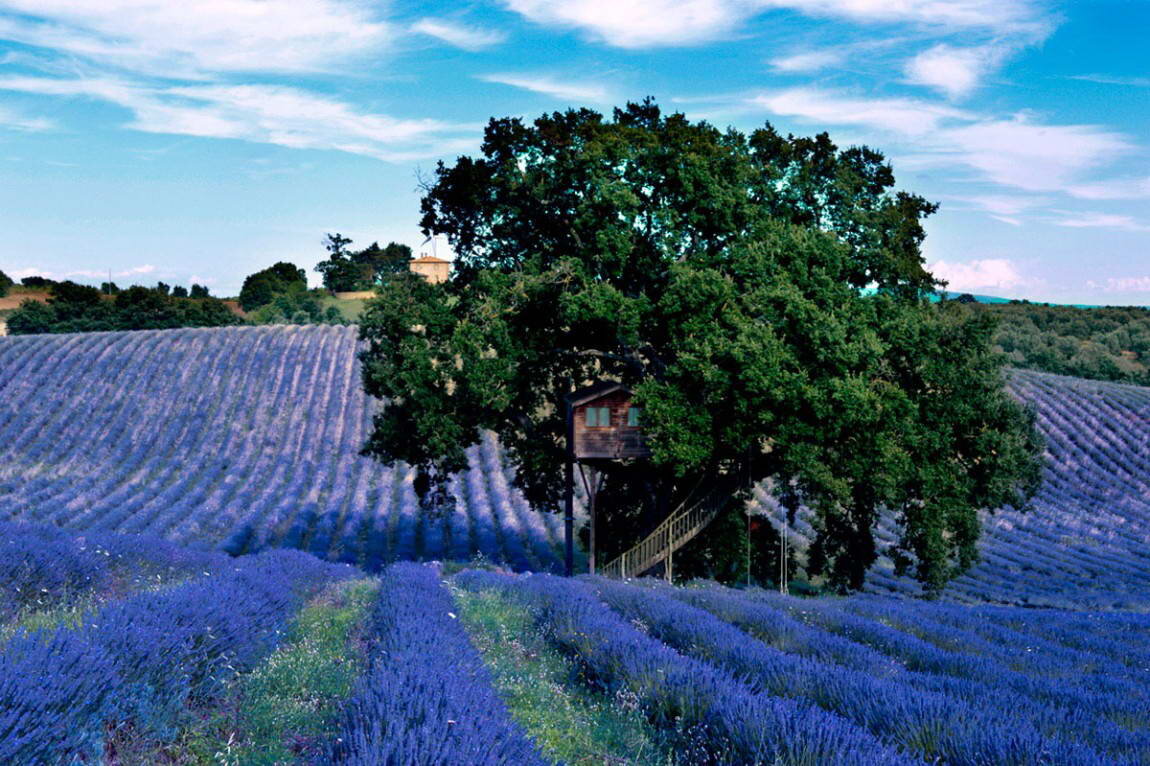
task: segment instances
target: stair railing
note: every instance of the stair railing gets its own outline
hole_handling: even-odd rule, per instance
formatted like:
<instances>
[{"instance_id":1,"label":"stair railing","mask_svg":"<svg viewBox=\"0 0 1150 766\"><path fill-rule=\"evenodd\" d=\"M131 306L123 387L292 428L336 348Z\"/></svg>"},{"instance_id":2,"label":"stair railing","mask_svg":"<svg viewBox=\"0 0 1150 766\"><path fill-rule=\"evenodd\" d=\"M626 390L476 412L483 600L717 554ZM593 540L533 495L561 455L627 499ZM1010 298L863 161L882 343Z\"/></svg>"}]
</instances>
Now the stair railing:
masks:
<instances>
[{"instance_id":1,"label":"stair railing","mask_svg":"<svg viewBox=\"0 0 1150 766\"><path fill-rule=\"evenodd\" d=\"M709 524L723 507L729 496L729 488L723 487L714 491L705 499L690 507L684 508L670 515L644 539L599 569L599 574L609 577L622 578L638 576L665 560L669 561L672 554L692 539Z\"/></svg>"}]
</instances>

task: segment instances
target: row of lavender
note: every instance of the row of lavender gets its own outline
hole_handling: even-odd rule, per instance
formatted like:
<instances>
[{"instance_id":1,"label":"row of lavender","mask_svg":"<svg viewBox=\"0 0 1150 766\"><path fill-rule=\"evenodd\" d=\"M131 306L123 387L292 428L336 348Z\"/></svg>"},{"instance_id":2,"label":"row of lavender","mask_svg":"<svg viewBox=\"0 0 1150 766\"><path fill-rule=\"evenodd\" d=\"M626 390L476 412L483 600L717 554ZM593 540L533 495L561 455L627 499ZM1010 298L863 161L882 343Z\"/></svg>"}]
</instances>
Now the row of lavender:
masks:
<instances>
[{"instance_id":1,"label":"row of lavender","mask_svg":"<svg viewBox=\"0 0 1150 766\"><path fill-rule=\"evenodd\" d=\"M387 468L359 455L377 405L360 390L355 328L314 326L205 329L0 338L0 517L53 524L78 531L149 533L180 543L244 553L274 547L300 548L323 558L375 568L390 560L417 558L469 559L477 553L519 569L553 570L561 560L559 522L553 514L534 512L510 486L511 477L494 440L471 449L472 469L454 481L458 501L454 512L431 516L418 513L410 470Z\"/></svg>"},{"instance_id":2,"label":"row of lavender","mask_svg":"<svg viewBox=\"0 0 1150 766\"><path fill-rule=\"evenodd\" d=\"M193 709L208 710L234 677L255 667L276 648L300 605L326 584L352 575L352 568L322 562L298 551L271 551L234 560L222 554L187 551L151 537L105 535L70 537L56 530L0 524L0 544L10 549L0 560L0 738L0 762L7 764L117 762L117 744L128 741L173 742Z\"/></svg>"},{"instance_id":3,"label":"row of lavender","mask_svg":"<svg viewBox=\"0 0 1150 766\"><path fill-rule=\"evenodd\" d=\"M1078 379L1026 371L1013 371L1010 376L1011 390L1034 409L1047 446L1044 479L1028 513L1008 508L984 516L984 537L980 545L981 561L947 588L947 598L965 602L991 602L1072 608L1130 608L1150 605L1150 388ZM895 578L890 560L882 559L867 580L870 591L917 595L918 587L907 578ZM801 553L814 535L813 518L802 512L787 528L789 542ZM781 529L784 515L770 494L761 488L756 493L755 509L770 516ZM898 532L894 518L886 517L878 534L880 545L893 543Z\"/></svg>"},{"instance_id":4,"label":"row of lavender","mask_svg":"<svg viewBox=\"0 0 1150 766\"><path fill-rule=\"evenodd\" d=\"M877 764L885 763L1008 764L1130 764L1150 762L1150 693L1142 679L1150 645L1150 616L1118 613L1089 615L1013 608L977 608L866 596L836 601L801 600L762 591L739 592L719 587L677 588L650 583L644 586L592 578L576 581L548 576L515 576L469 571L456 578L465 588L494 590L533 609L545 635L581 663L583 679L608 695L631 694L676 750L692 763Z\"/></svg>"},{"instance_id":5,"label":"row of lavender","mask_svg":"<svg viewBox=\"0 0 1150 766\"><path fill-rule=\"evenodd\" d=\"M1150 657L1150 616L1136 613L1088 613L920 602L874 596L829 600L796 599L761 590L735 591L714 585L678 589L655 581L637 583L467 571L455 577L456 586L494 591L530 610L541 634L579 667L569 682L585 684L606 703L640 708L663 746L691 764L1016 764L1130 764L1150 762L1150 691L1143 679ZM162 587L145 587L90 607L82 622L17 633L0 641L0 759L4 762L92 762L107 757L120 734L174 742L191 709L207 715L236 675L255 668L276 647L303 600L353 571L289 550L232 558L186 551L145 538L69 537L57 531L3 525L0 540L57 555L67 576L1 559L0 572L9 588L42 592L55 604L109 591L119 571L166 572ZM385 571L363 638L369 663L350 697L341 701L342 719L325 737L325 762L352 764L529 764L546 762L524 728L510 716L459 620L438 567L400 562Z\"/></svg>"}]
</instances>

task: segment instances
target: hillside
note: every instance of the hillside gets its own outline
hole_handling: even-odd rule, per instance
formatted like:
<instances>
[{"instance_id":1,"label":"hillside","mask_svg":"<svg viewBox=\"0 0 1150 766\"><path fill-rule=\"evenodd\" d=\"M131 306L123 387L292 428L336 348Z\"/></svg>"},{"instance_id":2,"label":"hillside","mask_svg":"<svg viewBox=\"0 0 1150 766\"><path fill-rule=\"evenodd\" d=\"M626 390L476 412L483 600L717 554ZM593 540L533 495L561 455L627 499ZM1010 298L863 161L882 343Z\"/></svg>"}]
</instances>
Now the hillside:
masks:
<instances>
[{"instance_id":1,"label":"hillside","mask_svg":"<svg viewBox=\"0 0 1150 766\"><path fill-rule=\"evenodd\" d=\"M1025 372L1011 374L1013 392L1034 406L1050 447L1045 481L1030 515L1005 510L988 519L983 562L946 592L951 600L1066 605L1066 610L923 602L903 597L915 588L880 562L864 595L814 600L695 582L692 587L509 571L557 568L559 519L528 509L513 491L494 440L472 449L472 469L455 480L458 509L435 519L416 514L409 471L386 469L357 455L375 405L359 392L354 329L312 326L185 330L0 338L0 763L471 765L622 763L655 766L998 764L1129 766L1150 762L1150 695L1143 676L1150 657L1150 616L1113 607L1144 607L1150 571L1150 389ZM478 552L503 565L485 569L391 561L416 557L466 560ZM787 536L800 559L810 520L801 516ZM777 507L761 487L754 506L780 523ZM296 547L372 570L328 563L282 547Z\"/></svg>"},{"instance_id":2,"label":"hillside","mask_svg":"<svg viewBox=\"0 0 1150 766\"><path fill-rule=\"evenodd\" d=\"M1075 307L1013 301L999 304L971 304L972 310L987 314L997 320L999 324L993 343L1012 366L1066 375L1146 385L1150 384L1150 309L1143 307Z\"/></svg>"},{"instance_id":3,"label":"hillside","mask_svg":"<svg viewBox=\"0 0 1150 766\"><path fill-rule=\"evenodd\" d=\"M531 510L509 486L511 476L492 440L471 449L472 469L454 481L457 510L434 519L418 514L409 471L388 469L358 455L375 407L359 390L355 328L312 326L206 329L0 338L0 518L34 521L85 531L149 533L180 543L241 553L288 546L374 570L391 560L415 558L465 561L478 553L519 570L555 570L561 560L560 518ZM987 519L982 562L951 586L946 595L955 600L1098 607L1141 606L1150 602L1150 389L1019 371L1010 378L1014 393L1035 407L1050 448L1046 478L1030 514L1002 511ZM911 580L894 577L885 558L869 578L872 591L917 592ZM800 557L810 524L801 518L787 535ZM768 494L758 492L758 511L779 516Z\"/></svg>"},{"instance_id":4,"label":"hillside","mask_svg":"<svg viewBox=\"0 0 1150 766\"><path fill-rule=\"evenodd\" d=\"M1005 508L983 516L982 560L946 588L947 598L965 602L988 602L1069 608L1144 608L1150 604L1150 388L1016 370L1009 375L1012 392L1036 411L1038 427L1047 441L1043 481L1028 512ZM882 557L868 577L868 590L878 593L920 594L917 584L908 578L894 578L892 560ZM795 525L789 527L789 540L800 560L813 533L808 515L801 511ZM756 490L756 505L781 526L783 513L767 492ZM884 518L878 536L880 546L895 539L894 519Z\"/></svg>"},{"instance_id":5,"label":"hillside","mask_svg":"<svg viewBox=\"0 0 1150 766\"><path fill-rule=\"evenodd\" d=\"M457 511L432 520L418 513L411 474L359 456L376 405L360 391L354 327L308 326L178 330L3 338L0 344L0 518L49 523L74 529L155 534L176 542L242 553L274 547L299 548L323 557L376 569L386 560L416 558L467 559L478 553L521 569L551 570L559 564L560 525L555 515L532 512L510 489L494 442L471 449L474 468L456 481Z\"/></svg>"}]
</instances>

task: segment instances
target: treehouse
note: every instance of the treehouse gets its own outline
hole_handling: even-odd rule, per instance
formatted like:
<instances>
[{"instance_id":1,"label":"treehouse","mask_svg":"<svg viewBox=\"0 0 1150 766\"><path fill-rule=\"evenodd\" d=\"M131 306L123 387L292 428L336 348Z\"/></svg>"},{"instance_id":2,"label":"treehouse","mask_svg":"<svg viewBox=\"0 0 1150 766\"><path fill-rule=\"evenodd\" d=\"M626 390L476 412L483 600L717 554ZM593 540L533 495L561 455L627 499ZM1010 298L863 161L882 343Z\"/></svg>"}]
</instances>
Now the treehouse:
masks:
<instances>
[{"instance_id":1,"label":"treehouse","mask_svg":"<svg viewBox=\"0 0 1150 766\"><path fill-rule=\"evenodd\" d=\"M565 472L565 521L566 572L573 574L574 503L574 475L576 466L586 492L589 521L588 566L592 574L597 573L596 528L596 498L602 486L606 464L613 461L650 458L651 453L643 427L642 409L634 405L632 392L622 384L614 381L602 381L573 392L566 397L568 457ZM665 577L671 579L673 553L694 537L713 520L734 488L721 481L715 488L697 497L688 497L665 517L652 532L601 568L604 575L621 578L638 576L661 566Z\"/></svg>"},{"instance_id":2,"label":"treehouse","mask_svg":"<svg viewBox=\"0 0 1150 766\"><path fill-rule=\"evenodd\" d=\"M592 461L648 458L650 454L643 431L641 409L633 404L631 391L620 383L612 381L603 381L574 392L567 397L569 448L573 459L580 462Z\"/></svg>"}]
</instances>

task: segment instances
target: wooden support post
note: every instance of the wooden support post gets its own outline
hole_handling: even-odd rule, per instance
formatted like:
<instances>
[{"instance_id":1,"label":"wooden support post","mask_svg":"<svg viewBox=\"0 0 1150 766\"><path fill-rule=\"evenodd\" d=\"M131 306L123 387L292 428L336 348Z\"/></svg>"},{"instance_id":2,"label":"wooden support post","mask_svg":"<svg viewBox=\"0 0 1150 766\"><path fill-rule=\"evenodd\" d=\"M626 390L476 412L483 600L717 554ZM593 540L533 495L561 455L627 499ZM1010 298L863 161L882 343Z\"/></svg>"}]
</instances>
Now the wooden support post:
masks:
<instances>
[{"instance_id":1,"label":"wooden support post","mask_svg":"<svg viewBox=\"0 0 1150 766\"><path fill-rule=\"evenodd\" d=\"M573 460L569 457L565 466L565 480L564 495L565 513L564 524L565 546L565 574L569 577L573 575L574 555L573 529L574 525L574 487Z\"/></svg>"},{"instance_id":2,"label":"wooden support post","mask_svg":"<svg viewBox=\"0 0 1150 766\"><path fill-rule=\"evenodd\" d=\"M597 491L591 493L588 498L590 521L589 550L589 573L592 575L596 574L596 499Z\"/></svg>"},{"instance_id":3,"label":"wooden support post","mask_svg":"<svg viewBox=\"0 0 1150 766\"><path fill-rule=\"evenodd\" d=\"M674 551L669 549L665 565L665 574L667 583L673 583L673 559Z\"/></svg>"}]
</instances>

